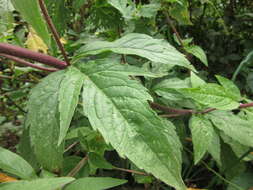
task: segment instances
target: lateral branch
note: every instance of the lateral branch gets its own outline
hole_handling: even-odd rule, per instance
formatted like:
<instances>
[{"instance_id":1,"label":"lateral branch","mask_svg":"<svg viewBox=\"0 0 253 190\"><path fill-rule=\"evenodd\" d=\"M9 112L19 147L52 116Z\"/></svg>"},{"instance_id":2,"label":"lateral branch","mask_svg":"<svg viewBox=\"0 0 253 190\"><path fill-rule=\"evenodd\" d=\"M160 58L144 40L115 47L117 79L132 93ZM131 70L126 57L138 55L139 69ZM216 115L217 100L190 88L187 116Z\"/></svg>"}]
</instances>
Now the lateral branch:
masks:
<instances>
[{"instance_id":1,"label":"lateral branch","mask_svg":"<svg viewBox=\"0 0 253 190\"><path fill-rule=\"evenodd\" d=\"M26 61L20 58L6 54L4 54L0 53L0 56L4 57L20 64L30 67L45 71L52 72L59 70L55 68L48 68L37 65Z\"/></svg>"},{"instance_id":2,"label":"lateral branch","mask_svg":"<svg viewBox=\"0 0 253 190\"><path fill-rule=\"evenodd\" d=\"M173 108L161 105L153 102L149 102L151 108L162 111L163 112L168 114L160 115L163 117L168 118L173 117L177 117L192 114L204 114L217 110L216 108L210 108L200 111L198 111L190 109L181 109ZM253 107L253 102L251 103L247 103L243 104L241 103L239 107L236 109L241 109L246 108Z\"/></svg>"},{"instance_id":3,"label":"lateral branch","mask_svg":"<svg viewBox=\"0 0 253 190\"><path fill-rule=\"evenodd\" d=\"M67 66L66 62L60 60L54 57L44 54L32 51L21 47L5 43L0 43L0 53L3 54L21 58L29 59L34 61L42 63L46 65L54 67L59 69L63 69L67 67Z\"/></svg>"}]
</instances>

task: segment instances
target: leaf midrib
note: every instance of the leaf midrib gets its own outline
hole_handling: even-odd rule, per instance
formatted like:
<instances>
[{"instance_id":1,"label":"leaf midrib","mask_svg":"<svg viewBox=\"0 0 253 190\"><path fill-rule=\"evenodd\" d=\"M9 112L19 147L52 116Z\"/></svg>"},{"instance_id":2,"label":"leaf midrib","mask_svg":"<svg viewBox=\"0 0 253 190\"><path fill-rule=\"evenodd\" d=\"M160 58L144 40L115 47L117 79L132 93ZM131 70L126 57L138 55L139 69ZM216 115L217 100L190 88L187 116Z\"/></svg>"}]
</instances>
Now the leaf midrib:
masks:
<instances>
[{"instance_id":1,"label":"leaf midrib","mask_svg":"<svg viewBox=\"0 0 253 190\"><path fill-rule=\"evenodd\" d=\"M84 73L86 77L90 80L95 87L99 91L107 98L116 109L117 111L130 127L131 126L128 121L125 117L119 110L117 106L108 96L102 89L98 88L98 87L95 82L91 79L92 75L91 77L85 73ZM172 174L166 163L165 163L155 154L153 153L155 152L153 148L151 148L149 144L148 143L144 143L151 149L149 150L152 150L153 154L157 159L158 160L165 166L173 178L177 181L178 181L174 175L174 173L172 176ZM122 138L125 138L127 134L125 133L124 133L124 137ZM142 139L144 138L142 137L144 136L140 135ZM144 117L148 122L150 120L148 120ZM174 159L177 161L178 161L178 159ZM124 132L125 132L126 129L124 129ZM145 141L143 140L143 142L147 142Z\"/></svg>"}]
</instances>

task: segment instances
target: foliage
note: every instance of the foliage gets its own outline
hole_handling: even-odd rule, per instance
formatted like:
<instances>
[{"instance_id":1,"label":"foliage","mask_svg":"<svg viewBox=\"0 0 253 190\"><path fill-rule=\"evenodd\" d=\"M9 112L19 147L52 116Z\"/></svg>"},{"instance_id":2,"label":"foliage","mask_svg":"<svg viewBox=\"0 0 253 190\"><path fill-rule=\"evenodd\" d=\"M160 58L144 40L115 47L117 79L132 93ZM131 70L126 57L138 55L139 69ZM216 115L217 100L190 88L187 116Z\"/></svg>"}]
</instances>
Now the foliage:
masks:
<instances>
[{"instance_id":1,"label":"foliage","mask_svg":"<svg viewBox=\"0 0 253 190\"><path fill-rule=\"evenodd\" d=\"M63 58L50 32L52 28L43 15L39 1L29 0L0 0L0 42L21 46L31 50L18 49L14 46L10 46L19 53L15 54L0 43L0 54L2 62L0 76L0 127L10 124L0 132L0 136L8 135L21 137L18 146L10 151L11 145L2 145L5 140L0 138L0 170L7 178L14 179L0 184L0 189L7 190L17 189L70 190L96 190L113 188L132 189L144 186L147 189L168 189L184 190L197 188L210 189L251 189L253 140L252 65L253 50L252 35L252 2L248 0L243 1L199 0L73 0L43 1L60 36L56 37L64 46L71 64L67 65L67 60L55 63L56 68L52 70L44 59L52 61ZM35 51L54 56L44 57ZM8 130L15 125L19 126L17 130ZM27 59L32 59L33 63L27 64ZM41 61L48 66L42 66ZM23 64L32 68L20 66Z\"/></svg>"}]
</instances>

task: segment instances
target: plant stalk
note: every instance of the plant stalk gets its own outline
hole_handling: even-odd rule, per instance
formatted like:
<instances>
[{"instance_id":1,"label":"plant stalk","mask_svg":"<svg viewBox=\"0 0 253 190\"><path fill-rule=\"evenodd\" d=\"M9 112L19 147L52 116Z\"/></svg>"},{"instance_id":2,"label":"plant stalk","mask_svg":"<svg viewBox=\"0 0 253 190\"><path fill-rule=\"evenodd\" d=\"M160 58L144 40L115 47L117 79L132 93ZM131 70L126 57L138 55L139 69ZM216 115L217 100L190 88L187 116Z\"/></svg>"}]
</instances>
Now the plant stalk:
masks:
<instances>
[{"instance_id":1,"label":"plant stalk","mask_svg":"<svg viewBox=\"0 0 253 190\"><path fill-rule=\"evenodd\" d=\"M9 55L0 53L0 56L7 58L13 61L21 64L27 66L41 70L51 72L57 71L59 69L53 68L48 68L44 67L34 64L33 64L22 59L18 58L14 56Z\"/></svg>"},{"instance_id":2,"label":"plant stalk","mask_svg":"<svg viewBox=\"0 0 253 190\"><path fill-rule=\"evenodd\" d=\"M9 55L22 58L30 59L34 61L46 64L46 65L54 67L59 69L63 69L67 67L67 66L66 62L60 60L54 57L40 53L29 50L24 48L9 44L5 43L0 43L0 53Z\"/></svg>"},{"instance_id":3,"label":"plant stalk","mask_svg":"<svg viewBox=\"0 0 253 190\"><path fill-rule=\"evenodd\" d=\"M43 15L45 20L48 25L49 28L52 33L55 40L63 56L65 61L68 64L66 65L70 65L70 61L69 60L66 52L60 40L60 37L50 17L47 10L46 6L44 2L44 0L39 0L40 9L41 9Z\"/></svg>"}]
</instances>

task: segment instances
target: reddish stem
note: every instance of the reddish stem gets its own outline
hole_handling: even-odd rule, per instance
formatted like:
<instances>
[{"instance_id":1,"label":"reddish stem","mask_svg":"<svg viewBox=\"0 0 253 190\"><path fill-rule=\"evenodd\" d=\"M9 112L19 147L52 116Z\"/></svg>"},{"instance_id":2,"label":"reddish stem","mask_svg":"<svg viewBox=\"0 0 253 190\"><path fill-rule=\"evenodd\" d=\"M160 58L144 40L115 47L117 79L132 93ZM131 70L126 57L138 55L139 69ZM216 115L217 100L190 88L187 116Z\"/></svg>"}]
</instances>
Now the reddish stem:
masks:
<instances>
[{"instance_id":1,"label":"reddish stem","mask_svg":"<svg viewBox=\"0 0 253 190\"><path fill-rule=\"evenodd\" d=\"M40 70L52 72L56 71L59 69L53 68L48 68L33 64L26 61L22 59L18 58L14 56L9 55L0 53L0 56L2 56L9 59L13 61L21 64L27 66L35 68Z\"/></svg>"},{"instance_id":2,"label":"reddish stem","mask_svg":"<svg viewBox=\"0 0 253 190\"><path fill-rule=\"evenodd\" d=\"M244 108L253 107L253 103L248 103L244 104L240 104L239 108Z\"/></svg>"},{"instance_id":3,"label":"reddish stem","mask_svg":"<svg viewBox=\"0 0 253 190\"><path fill-rule=\"evenodd\" d=\"M120 168L117 167L113 169L117 170L127 172L129 173L141 175L148 176L148 174L143 172L133 170L121 168Z\"/></svg>"},{"instance_id":4,"label":"reddish stem","mask_svg":"<svg viewBox=\"0 0 253 190\"><path fill-rule=\"evenodd\" d=\"M17 46L4 43L0 43L0 53L6 54L17 57L25 58L33 60L37 62L43 63L47 65L55 67L59 69L63 69L67 67L67 65L65 62L51 56L36 52L23 48Z\"/></svg>"},{"instance_id":5,"label":"reddish stem","mask_svg":"<svg viewBox=\"0 0 253 190\"><path fill-rule=\"evenodd\" d=\"M59 48L64 58L66 63L68 64L66 65L70 65L69 59L68 59L66 51L65 51L63 46L61 42L60 41L60 37L50 17L48 13L47 9L45 5L44 0L39 0L39 2L40 8L47 24L48 24L49 28L50 29L57 44L57 45Z\"/></svg>"},{"instance_id":6,"label":"reddish stem","mask_svg":"<svg viewBox=\"0 0 253 190\"><path fill-rule=\"evenodd\" d=\"M184 45L181 37L180 36L180 35L173 23L171 19L170 18L169 14L165 11L164 12L166 19L167 23L170 25L178 40L182 48L184 48Z\"/></svg>"},{"instance_id":7,"label":"reddish stem","mask_svg":"<svg viewBox=\"0 0 253 190\"><path fill-rule=\"evenodd\" d=\"M150 106L154 109L160 110L166 113L170 113L169 114L161 115L160 116L165 118L176 117L177 117L190 114L206 114L213 111L218 110L215 108L209 108L205 110L201 111L190 110L186 109L177 109L164 106L156 103L150 102L149 101ZM240 104L240 106L236 109L241 109L246 108L253 107L253 101L252 103Z\"/></svg>"},{"instance_id":8,"label":"reddish stem","mask_svg":"<svg viewBox=\"0 0 253 190\"><path fill-rule=\"evenodd\" d=\"M197 113L193 110L181 109L172 108L158 104L153 102L149 102L150 106L154 109L155 109L163 111L167 113L174 113L182 115L194 113Z\"/></svg>"}]
</instances>

